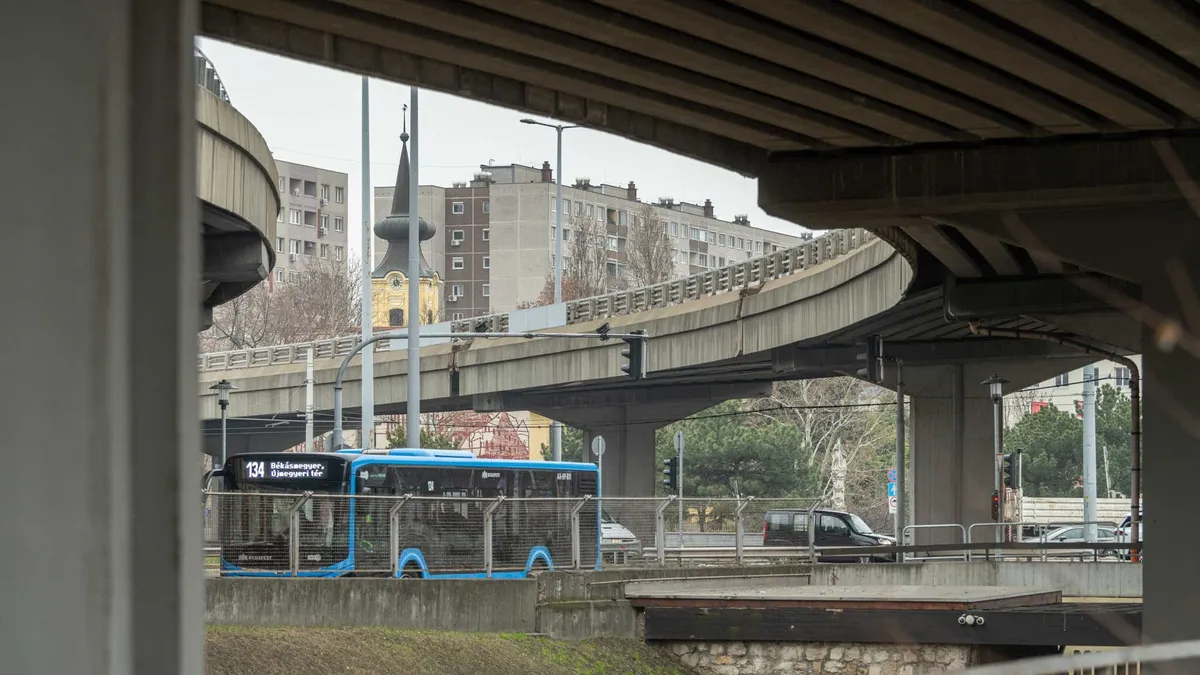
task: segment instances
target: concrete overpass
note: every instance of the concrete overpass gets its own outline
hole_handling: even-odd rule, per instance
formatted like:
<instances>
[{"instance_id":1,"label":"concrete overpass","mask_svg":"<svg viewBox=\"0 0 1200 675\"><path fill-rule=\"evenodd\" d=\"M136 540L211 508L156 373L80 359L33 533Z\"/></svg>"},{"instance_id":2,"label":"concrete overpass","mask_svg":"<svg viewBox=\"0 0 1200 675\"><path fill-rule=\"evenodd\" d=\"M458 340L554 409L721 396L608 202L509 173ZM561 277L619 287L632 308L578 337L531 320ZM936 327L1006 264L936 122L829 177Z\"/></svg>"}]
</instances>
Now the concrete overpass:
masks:
<instances>
[{"instance_id":1,"label":"concrete overpass","mask_svg":"<svg viewBox=\"0 0 1200 675\"><path fill-rule=\"evenodd\" d=\"M541 329L592 332L605 322L615 331L645 330L651 335L648 378L633 382L619 372L621 343L544 338L471 341L425 347L422 351L422 410L532 410L592 433L603 433L609 442L607 492L620 496L654 495L654 429L727 399L766 396L773 381L855 373L857 342L870 333L884 335L887 353L905 360L905 384L919 403L914 405L919 453L915 453L918 522L980 522L987 519L992 477L990 403L976 385L993 372L1002 372L1017 389L1077 366L1080 353L1041 342L971 338L963 321L946 321L941 288L902 297L912 280L910 264L888 244L858 229L829 233L803 245L724 268L648 287L563 304L560 321L530 325L528 317L543 309L457 321L454 330L518 331ZM222 379L232 380L230 452L282 450L303 441L302 398L307 350L314 350L316 430L331 428L332 382L342 357L359 341L356 335L328 341L200 355L198 392L207 453L220 452L219 411L211 385ZM406 397L406 355L400 342L394 352L386 342L376 358L376 405L382 414L403 414ZM351 367L345 396L348 413L357 414L359 369ZM1029 330L1035 323L1020 318L1005 324Z\"/></svg>"},{"instance_id":2,"label":"concrete overpass","mask_svg":"<svg viewBox=\"0 0 1200 675\"><path fill-rule=\"evenodd\" d=\"M197 484L194 351L202 262L195 189L197 164L193 38L197 31L299 58L605 129L759 177L760 201L769 212L820 226L866 226L894 245L915 269L908 295L977 281L996 298L1019 298L1008 283L1048 282L1050 289L1091 288L1078 271L1104 273L1134 290L1100 298L1121 310L1071 317L1075 332L1140 351L1145 343L1147 486L1153 531L1186 531L1192 476L1200 472L1200 436L1190 412L1200 408L1189 271L1200 262L1199 232L1186 199L1194 189L1198 27L1194 3L1149 0L801 1L736 0L699 4L678 0L350 1L227 0L162 2L63 0L29 4L0 24L7 79L23 88L3 108L7 200L13 255L0 270L9 311L25 328L0 337L4 371L20 387L4 410L12 447L42 448L52 433L56 451L22 454L22 476L53 477L54 499L47 500L45 480L17 480L4 493L0 537L8 546L0 574L20 581L0 589L0 604L24 619L0 635L0 647L15 672L199 674L202 644L199 537L199 514L190 490ZM1165 537L1155 545L1145 584L1145 639L1159 641L1200 635L1191 617L1200 595L1190 563L1197 547L1190 537ZM1060 316L1065 302L1035 290L1007 309L1032 318ZM61 208L65 185L73 191L68 212Z\"/></svg>"}]
</instances>

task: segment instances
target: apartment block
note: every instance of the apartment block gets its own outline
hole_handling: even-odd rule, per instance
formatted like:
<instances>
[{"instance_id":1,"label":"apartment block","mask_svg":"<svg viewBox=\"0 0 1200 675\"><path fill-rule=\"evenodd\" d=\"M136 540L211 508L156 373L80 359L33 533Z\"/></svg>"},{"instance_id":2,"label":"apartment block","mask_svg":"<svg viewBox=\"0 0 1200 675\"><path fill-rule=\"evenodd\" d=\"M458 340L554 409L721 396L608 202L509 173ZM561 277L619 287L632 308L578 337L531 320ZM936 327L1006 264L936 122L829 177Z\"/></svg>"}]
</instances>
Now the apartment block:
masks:
<instances>
[{"instance_id":1,"label":"apartment block","mask_svg":"<svg viewBox=\"0 0 1200 675\"><path fill-rule=\"evenodd\" d=\"M499 166L483 165L470 181L459 182L449 187L421 186L420 216L438 226L438 236L425 244L426 259L445 279L444 321L512 310L523 303L537 301L554 266L554 226L558 208L552 169L547 161L540 168L515 164ZM723 266L801 243L806 237L786 235L755 227L742 214L727 221L716 217L712 200L697 204L662 197L652 202L640 201L635 182L625 185L593 184L585 177L562 186L563 253L569 257L572 239L587 231L604 250L604 273L615 280L627 277L628 230L645 218L662 223L671 243L676 277ZM375 213L387 212L393 187L375 188ZM376 239L376 262L382 258L383 242Z\"/></svg>"},{"instance_id":2,"label":"apartment block","mask_svg":"<svg viewBox=\"0 0 1200 675\"><path fill-rule=\"evenodd\" d=\"M1064 411L1072 412L1082 404L1083 396L1084 371L1082 367L1058 375L1054 378L1030 387L1023 391L1022 401L1028 401L1029 409L1024 409L1024 402L1020 411L1014 411L1018 416L1036 412L1046 405L1053 405ZM1128 396L1131 374L1128 367L1112 361L1100 361L1094 364L1097 389L1106 385L1122 390ZM1141 355L1132 355L1131 358L1140 370L1142 359Z\"/></svg>"},{"instance_id":3,"label":"apartment block","mask_svg":"<svg viewBox=\"0 0 1200 675\"><path fill-rule=\"evenodd\" d=\"M345 261L348 253L347 226L347 174L311 166L276 160L279 173L278 187L282 205L278 218L275 246L277 261L271 281L273 285L297 282L306 264L315 259Z\"/></svg>"}]
</instances>

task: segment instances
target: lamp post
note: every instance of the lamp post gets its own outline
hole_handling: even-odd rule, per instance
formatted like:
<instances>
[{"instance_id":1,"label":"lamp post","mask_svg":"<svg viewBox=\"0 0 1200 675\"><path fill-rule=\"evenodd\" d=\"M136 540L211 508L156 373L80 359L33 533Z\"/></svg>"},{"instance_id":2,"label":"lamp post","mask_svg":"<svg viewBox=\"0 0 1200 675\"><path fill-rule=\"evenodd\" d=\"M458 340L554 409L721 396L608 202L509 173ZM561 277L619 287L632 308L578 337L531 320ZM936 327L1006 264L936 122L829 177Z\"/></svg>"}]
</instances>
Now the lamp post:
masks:
<instances>
[{"instance_id":1,"label":"lamp post","mask_svg":"<svg viewBox=\"0 0 1200 675\"><path fill-rule=\"evenodd\" d=\"M1003 453L1003 410L1002 406L1003 398L1003 386L1009 382L995 373L980 384L987 386L993 403L994 413L994 453L993 460L995 490L999 500L999 506L997 522L1004 523L1004 514L1005 502L1001 475L1000 458Z\"/></svg>"},{"instance_id":2,"label":"lamp post","mask_svg":"<svg viewBox=\"0 0 1200 675\"><path fill-rule=\"evenodd\" d=\"M227 411L229 403L229 392L237 387L227 380L223 379L209 388L218 392L218 401L221 411L221 468L225 467L227 455Z\"/></svg>"},{"instance_id":3,"label":"lamp post","mask_svg":"<svg viewBox=\"0 0 1200 675\"><path fill-rule=\"evenodd\" d=\"M562 244L563 238L562 217L562 134L564 130L578 127L578 125L555 125L537 121L530 118L525 118L520 120L522 124L527 124L548 127L556 130L557 140L556 177L555 217L554 302L557 304L562 302ZM552 419L551 426L551 448L553 461L561 461L562 426L560 422Z\"/></svg>"}]
</instances>

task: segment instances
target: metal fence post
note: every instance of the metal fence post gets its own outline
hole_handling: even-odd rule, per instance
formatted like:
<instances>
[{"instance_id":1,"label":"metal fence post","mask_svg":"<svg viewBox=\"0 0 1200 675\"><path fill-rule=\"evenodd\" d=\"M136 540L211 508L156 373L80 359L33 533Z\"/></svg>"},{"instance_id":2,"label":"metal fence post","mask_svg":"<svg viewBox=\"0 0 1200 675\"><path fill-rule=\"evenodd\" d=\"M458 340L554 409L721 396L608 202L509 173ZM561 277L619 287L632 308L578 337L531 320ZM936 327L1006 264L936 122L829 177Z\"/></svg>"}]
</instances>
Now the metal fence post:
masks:
<instances>
[{"instance_id":1,"label":"metal fence post","mask_svg":"<svg viewBox=\"0 0 1200 675\"><path fill-rule=\"evenodd\" d=\"M505 496L500 496L488 505L484 513L484 553L486 577L491 579L493 571L493 515L495 511L505 500Z\"/></svg>"},{"instance_id":2,"label":"metal fence post","mask_svg":"<svg viewBox=\"0 0 1200 675\"><path fill-rule=\"evenodd\" d=\"M390 560L393 573L397 578L402 574L399 566L400 556L399 513L403 506L411 499L411 495L407 494L402 496L390 510L389 515Z\"/></svg>"},{"instance_id":3,"label":"metal fence post","mask_svg":"<svg viewBox=\"0 0 1200 675\"><path fill-rule=\"evenodd\" d=\"M289 510L289 569L293 578L298 576L300 561L300 537L299 533L300 525L299 513L304 504L311 499L313 492L306 492L292 504Z\"/></svg>"},{"instance_id":4,"label":"metal fence post","mask_svg":"<svg viewBox=\"0 0 1200 675\"><path fill-rule=\"evenodd\" d=\"M664 514L667 507L676 499L676 495L670 495L656 506L655 519L655 531L656 553L657 562L660 567L665 566L666 531ZM682 532L681 537L680 546L682 546Z\"/></svg>"},{"instance_id":5,"label":"metal fence post","mask_svg":"<svg viewBox=\"0 0 1200 675\"><path fill-rule=\"evenodd\" d=\"M755 497L751 496L744 501L740 500L735 512L736 524L735 557L736 564L740 566L744 564L744 545L743 541L744 533L744 526L743 511Z\"/></svg>"},{"instance_id":6,"label":"metal fence post","mask_svg":"<svg viewBox=\"0 0 1200 675\"><path fill-rule=\"evenodd\" d=\"M580 569L581 565L581 546L580 533L581 525L580 512L587 503L591 499L591 495L586 495L573 506L570 514L571 524L572 566L575 569Z\"/></svg>"},{"instance_id":7,"label":"metal fence post","mask_svg":"<svg viewBox=\"0 0 1200 675\"><path fill-rule=\"evenodd\" d=\"M815 537L816 532L815 513L818 505L814 504L808 511L808 537L809 559L810 563L817 563Z\"/></svg>"}]
</instances>

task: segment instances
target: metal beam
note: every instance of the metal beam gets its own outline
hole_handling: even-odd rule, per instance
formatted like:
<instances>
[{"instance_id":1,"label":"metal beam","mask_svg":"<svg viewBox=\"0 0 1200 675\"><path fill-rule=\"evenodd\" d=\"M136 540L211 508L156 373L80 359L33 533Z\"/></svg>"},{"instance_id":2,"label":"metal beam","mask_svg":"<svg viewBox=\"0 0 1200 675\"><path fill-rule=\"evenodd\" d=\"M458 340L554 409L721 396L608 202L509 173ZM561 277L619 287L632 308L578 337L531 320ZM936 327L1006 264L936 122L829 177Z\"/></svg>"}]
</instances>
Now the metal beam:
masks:
<instances>
[{"instance_id":1,"label":"metal beam","mask_svg":"<svg viewBox=\"0 0 1200 675\"><path fill-rule=\"evenodd\" d=\"M1134 298L1140 297L1140 288L1132 284L1097 275L1043 275L1035 277L1014 277L990 280L951 280L944 288L944 308L947 314L961 320L984 318L1010 317L1037 314L1051 314L1060 315L1116 311L1110 304L1084 288L1084 284L1101 283L1115 291Z\"/></svg>"}]
</instances>

